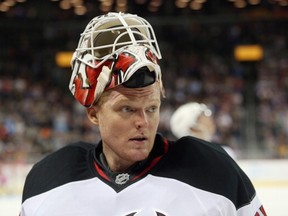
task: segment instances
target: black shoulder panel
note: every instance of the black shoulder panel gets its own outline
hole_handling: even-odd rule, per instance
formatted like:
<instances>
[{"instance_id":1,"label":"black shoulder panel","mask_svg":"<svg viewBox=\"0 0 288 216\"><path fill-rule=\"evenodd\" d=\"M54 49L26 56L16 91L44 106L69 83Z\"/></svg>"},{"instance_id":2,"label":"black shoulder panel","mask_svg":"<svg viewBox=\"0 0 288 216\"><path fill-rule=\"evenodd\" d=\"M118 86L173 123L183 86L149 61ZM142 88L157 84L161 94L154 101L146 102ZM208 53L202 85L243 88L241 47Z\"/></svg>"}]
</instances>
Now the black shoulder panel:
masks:
<instances>
[{"instance_id":1,"label":"black shoulder panel","mask_svg":"<svg viewBox=\"0 0 288 216\"><path fill-rule=\"evenodd\" d=\"M250 180L237 164L223 149L219 144L211 143L192 137L184 137L175 142L171 142L171 148L161 168L152 174L164 177L176 179L183 182L200 189L224 196L233 202L237 209L250 202L255 195L255 190Z\"/></svg>"},{"instance_id":2,"label":"black shoulder panel","mask_svg":"<svg viewBox=\"0 0 288 216\"><path fill-rule=\"evenodd\" d=\"M31 170L28 174L25 182L22 200L23 203L28 198L47 191L64 184L74 181L88 179L93 177L93 172L88 168L92 167L89 165L90 161L90 156L89 152L94 148L94 145L86 143L80 142L66 146L59 150L49 155L33 166Z\"/></svg>"}]
</instances>

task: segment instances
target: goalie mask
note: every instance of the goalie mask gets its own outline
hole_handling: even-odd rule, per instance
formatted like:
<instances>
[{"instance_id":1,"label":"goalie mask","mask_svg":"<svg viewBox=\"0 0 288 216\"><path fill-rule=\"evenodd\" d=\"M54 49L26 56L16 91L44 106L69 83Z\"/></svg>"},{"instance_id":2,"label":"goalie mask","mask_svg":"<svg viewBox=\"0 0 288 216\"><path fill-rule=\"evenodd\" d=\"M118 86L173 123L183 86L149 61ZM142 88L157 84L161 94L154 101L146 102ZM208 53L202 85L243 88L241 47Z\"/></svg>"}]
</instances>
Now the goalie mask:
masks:
<instances>
[{"instance_id":1,"label":"goalie mask","mask_svg":"<svg viewBox=\"0 0 288 216\"><path fill-rule=\"evenodd\" d=\"M161 71L157 60L162 58L154 32L150 24L142 18L135 15L119 13L109 13L106 15L96 17L89 22L81 36L76 50L73 55L71 62L73 72L70 80L69 89L77 100L85 107L89 107L98 100L104 91L120 85L130 88L138 88L153 84L155 81L159 81L163 92L161 77Z\"/></svg>"}]
</instances>

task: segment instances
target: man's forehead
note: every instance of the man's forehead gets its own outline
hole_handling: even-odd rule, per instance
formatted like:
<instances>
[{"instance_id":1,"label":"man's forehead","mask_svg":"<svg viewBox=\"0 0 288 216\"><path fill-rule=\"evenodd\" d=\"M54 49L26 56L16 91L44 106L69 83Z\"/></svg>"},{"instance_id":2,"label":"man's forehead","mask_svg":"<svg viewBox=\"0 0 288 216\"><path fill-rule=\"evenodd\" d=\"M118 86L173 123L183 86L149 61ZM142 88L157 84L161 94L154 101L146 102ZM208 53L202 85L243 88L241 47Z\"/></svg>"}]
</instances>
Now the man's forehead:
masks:
<instances>
[{"instance_id":1,"label":"man's forehead","mask_svg":"<svg viewBox=\"0 0 288 216\"><path fill-rule=\"evenodd\" d=\"M139 98L143 98L158 99L160 100L161 95L160 88L158 83L154 83L154 84L141 88L127 88L121 85L115 88L107 91L109 91L108 99L107 97L106 100L116 100L123 99L124 101L125 97L127 100L135 100Z\"/></svg>"}]
</instances>

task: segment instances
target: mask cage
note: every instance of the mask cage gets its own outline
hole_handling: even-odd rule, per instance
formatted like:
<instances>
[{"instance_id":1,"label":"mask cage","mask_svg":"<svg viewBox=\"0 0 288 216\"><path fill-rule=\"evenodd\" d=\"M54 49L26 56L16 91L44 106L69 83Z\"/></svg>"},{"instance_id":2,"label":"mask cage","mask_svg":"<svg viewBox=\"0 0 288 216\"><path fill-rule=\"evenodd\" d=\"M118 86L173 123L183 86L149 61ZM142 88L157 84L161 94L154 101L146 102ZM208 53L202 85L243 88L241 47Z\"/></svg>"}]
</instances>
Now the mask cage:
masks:
<instances>
[{"instance_id":1,"label":"mask cage","mask_svg":"<svg viewBox=\"0 0 288 216\"><path fill-rule=\"evenodd\" d=\"M117 53L126 47L130 45L143 45L148 46L151 51L156 55L158 59L162 58L153 28L146 20L136 15L119 13L108 13L107 15L96 17L89 22L84 31L80 36L80 40L72 61L76 59L86 64L93 68L96 68L103 64L106 60L112 57ZM91 54L90 61L86 61L82 56L87 53Z\"/></svg>"}]
</instances>

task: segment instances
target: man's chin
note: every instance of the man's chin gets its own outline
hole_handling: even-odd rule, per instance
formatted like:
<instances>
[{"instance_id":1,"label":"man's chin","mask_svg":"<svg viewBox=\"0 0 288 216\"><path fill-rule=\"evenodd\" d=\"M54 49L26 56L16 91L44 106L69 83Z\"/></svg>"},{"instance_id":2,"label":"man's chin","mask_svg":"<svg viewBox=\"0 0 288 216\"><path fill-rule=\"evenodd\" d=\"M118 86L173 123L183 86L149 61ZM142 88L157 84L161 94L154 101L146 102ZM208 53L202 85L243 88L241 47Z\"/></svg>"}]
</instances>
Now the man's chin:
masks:
<instances>
[{"instance_id":1,"label":"man's chin","mask_svg":"<svg viewBox=\"0 0 288 216\"><path fill-rule=\"evenodd\" d=\"M135 162L137 162L142 161L148 158L150 152L147 150L140 149L142 150L136 149L138 150L133 150L133 152L130 156L131 159Z\"/></svg>"}]
</instances>

